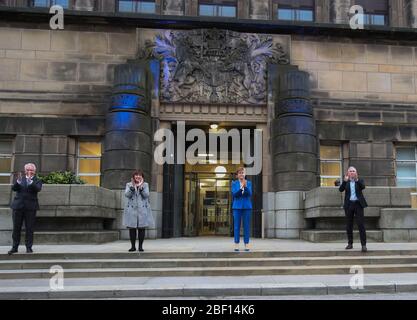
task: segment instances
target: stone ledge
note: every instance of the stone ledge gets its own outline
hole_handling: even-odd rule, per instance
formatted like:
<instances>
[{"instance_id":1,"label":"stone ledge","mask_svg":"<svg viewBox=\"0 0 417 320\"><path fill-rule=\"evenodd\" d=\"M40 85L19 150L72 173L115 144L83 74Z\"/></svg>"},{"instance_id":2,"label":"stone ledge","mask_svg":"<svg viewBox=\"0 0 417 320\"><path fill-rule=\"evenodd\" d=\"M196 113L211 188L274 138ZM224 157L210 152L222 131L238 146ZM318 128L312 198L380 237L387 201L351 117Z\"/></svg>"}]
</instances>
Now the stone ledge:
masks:
<instances>
[{"instance_id":1,"label":"stone ledge","mask_svg":"<svg viewBox=\"0 0 417 320\"><path fill-rule=\"evenodd\" d=\"M302 240L313 242L346 242L347 240L346 231L340 230L302 230L300 236ZM368 241L381 242L383 241L383 232L379 230L367 230L367 235ZM357 241L359 240L359 232L354 230L354 240Z\"/></svg>"},{"instance_id":2,"label":"stone ledge","mask_svg":"<svg viewBox=\"0 0 417 320\"><path fill-rule=\"evenodd\" d=\"M86 218L95 218L112 219L116 219L117 215L116 210L109 208L94 206L41 206L41 209L37 213L37 217L41 217L44 218L48 217L53 218L67 218L71 217Z\"/></svg>"},{"instance_id":3,"label":"stone ledge","mask_svg":"<svg viewBox=\"0 0 417 320\"><path fill-rule=\"evenodd\" d=\"M316 207L314 208L310 208L305 210L305 215L303 216L307 219L316 218L345 218L345 213L343 208L339 207ZM364 210L365 216L366 217L380 217L380 212L381 208L377 207L369 207Z\"/></svg>"},{"instance_id":4,"label":"stone ledge","mask_svg":"<svg viewBox=\"0 0 417 320\"><path fill-rule=\"evenodd\" d=\"M417 209L405 208L388 208L384 209L381 209L381 216L379 225L381 229L417 229Z\"/></svg>"},{"instance_id":5,"label":"stone ledge","mask_svg":"<svg viewBox=\"0 0 417 320\"><path fill-rule=\"evenodd\" d=\"M389 187L367 187L363 192L369 206L372 207L411 207L411 188ZM305 208L308 209L316 207L343 207L344 192L340 192L337 187L319 187L306 192Z\"/></svg>"}]
</instances>

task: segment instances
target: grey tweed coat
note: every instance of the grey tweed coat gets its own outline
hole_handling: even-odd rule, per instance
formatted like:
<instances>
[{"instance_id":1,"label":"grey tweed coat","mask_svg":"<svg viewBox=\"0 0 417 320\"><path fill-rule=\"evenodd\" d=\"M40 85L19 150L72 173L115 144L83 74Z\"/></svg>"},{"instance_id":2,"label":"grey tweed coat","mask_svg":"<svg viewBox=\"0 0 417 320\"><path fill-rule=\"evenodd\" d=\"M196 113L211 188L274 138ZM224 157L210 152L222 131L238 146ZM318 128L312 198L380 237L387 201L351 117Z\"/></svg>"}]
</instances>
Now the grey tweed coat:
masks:
<instances>
[{"instance_id":1,"label":"grey tweed coat","mask_svg":"<svg viewBox=\"0 0 417 320\"><path fill-rule=\"evenodd\" d=\"M126 198L123 217L123 225L128 228L154 228L154 221L150 205L149 198L149 187L148 183L144 182L142 189L138 189L134 188L132 183L130 182L126 184L125 193Z\"/></svg>"}]
</instances>

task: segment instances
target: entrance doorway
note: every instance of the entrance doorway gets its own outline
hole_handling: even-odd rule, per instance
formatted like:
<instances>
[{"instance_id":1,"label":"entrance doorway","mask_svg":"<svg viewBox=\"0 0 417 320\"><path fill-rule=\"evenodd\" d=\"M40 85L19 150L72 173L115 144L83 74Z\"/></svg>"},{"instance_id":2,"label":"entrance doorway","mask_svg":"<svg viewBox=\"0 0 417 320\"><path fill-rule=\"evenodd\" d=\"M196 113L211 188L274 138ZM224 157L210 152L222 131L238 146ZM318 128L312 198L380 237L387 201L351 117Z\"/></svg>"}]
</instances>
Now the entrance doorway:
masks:
<instances>
[{"instance_id":1,"label":"entrance doorway","mask_svg":"<svg viewBox=\"0 0 417 320\"><path fill-rule=\"evenodd\" d=\"M231 195L230 191L232 179L232 174L198 173L186 173L185 178L185 192L184 223L184 228L183 232L185 236L229 236L232 234Z\"/></svg>"},{"instance_id":2,"label":"entrance doorway","mask_svg":"<svg viewBox=\"0 0 417 320\"><path fill-rule=\"evenodd\" d=\"M162 235L166 238L182 236L188 237L205 236L233 236L233 224L231 186L237 168L243 166L243 160L236 164L231 161L227 164L222 164L212 153L197 154L200 159L197 164L191 165L187 162L183 164L164 164L164 178L162 230ZM247 177L252 181L253 193L252 200L254 205L251 226L251 235L256 238L261 236L262 183L262 174ZM233 159L234 150L229 149L229 159ZM190 146L194 142L187 142L185 150ZM207 127L202 127L208 132ZM254 145L251 140L250 145Z\"/></svg>"}]
</instances>

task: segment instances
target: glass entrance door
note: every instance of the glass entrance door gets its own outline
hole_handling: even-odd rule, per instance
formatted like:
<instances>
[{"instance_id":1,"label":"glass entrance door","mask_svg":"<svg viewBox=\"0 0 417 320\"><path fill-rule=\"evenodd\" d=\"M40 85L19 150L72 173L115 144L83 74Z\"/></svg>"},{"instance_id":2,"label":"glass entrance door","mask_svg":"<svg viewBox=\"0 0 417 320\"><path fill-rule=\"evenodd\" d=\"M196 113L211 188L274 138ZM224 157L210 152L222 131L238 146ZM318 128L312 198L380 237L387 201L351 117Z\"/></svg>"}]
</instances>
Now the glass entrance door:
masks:
<instances>
[{"instance_id":1,"label":"glass entrance door","mask_svg":"<svg viewBox=\"0 0 417 320\"><path fill-rule=\"evenodd\" d=\"M207 236L211 235L230 236L231 232L231 213L230 209L231 201L231 195L230 191L231 183L231 176L226 175L224 178L218 178L216 174L194 173L186 174L185 183L184 229L184 236Z\"/></svg>"},{"instance_id":2,"label":"glass entrance door","mask_svg":"<svg viewBox=\"0 0 417 320\"><path fill-rule=\"evenodd\" d=\"M204 175L199 175L199 205L199 209L197 213L199 222L198 235L221 235L226 236L230 235L230 225L231 221L230 208L230 200L231 196L230 191L230 178L216 178L214 174L210 177L204 177Z\"/></svg>"}]
</instances>

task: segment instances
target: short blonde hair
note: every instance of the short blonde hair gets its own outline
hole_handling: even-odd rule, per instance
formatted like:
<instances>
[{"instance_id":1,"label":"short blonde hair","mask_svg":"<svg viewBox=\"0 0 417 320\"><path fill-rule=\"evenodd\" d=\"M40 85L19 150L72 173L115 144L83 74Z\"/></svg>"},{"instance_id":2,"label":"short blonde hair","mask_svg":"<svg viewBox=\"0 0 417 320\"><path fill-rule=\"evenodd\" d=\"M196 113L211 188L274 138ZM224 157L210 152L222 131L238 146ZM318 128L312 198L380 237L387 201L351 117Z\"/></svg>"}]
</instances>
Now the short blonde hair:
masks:
<instances>
[{"instance_id":1,"label":"short blonde hair","mask_svg":"<svg viewBox=\"0 0 417 320\"><path fill-rule=\"evenodd\" d=\"M246 169L244 167L240 167L236 170L236 174L237 174L242 171L245 173Z\"/></svg>"}]
</instances>

